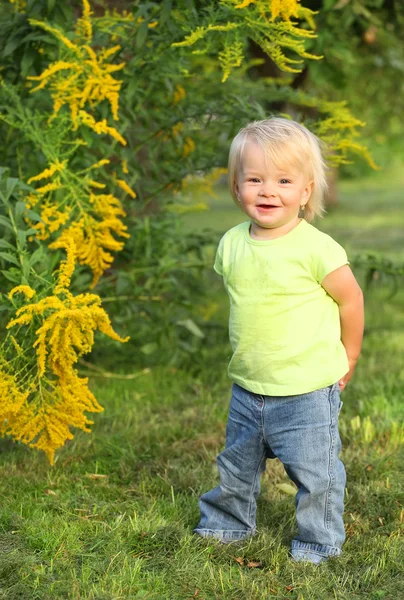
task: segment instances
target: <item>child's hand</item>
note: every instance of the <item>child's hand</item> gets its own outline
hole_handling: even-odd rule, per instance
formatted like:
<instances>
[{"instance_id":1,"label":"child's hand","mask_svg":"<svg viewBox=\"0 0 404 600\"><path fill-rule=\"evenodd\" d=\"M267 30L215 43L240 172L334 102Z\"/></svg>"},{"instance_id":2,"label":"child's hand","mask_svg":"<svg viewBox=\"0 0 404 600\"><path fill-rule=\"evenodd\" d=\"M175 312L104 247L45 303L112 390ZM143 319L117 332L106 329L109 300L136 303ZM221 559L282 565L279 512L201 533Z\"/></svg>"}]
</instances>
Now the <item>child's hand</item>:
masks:
<instances>
[{"instance_id":1,"label":"child's hand","mask_svg":"<svg viewBox=\"0 0 404 600\"><path fill-rule=\"evenodd\" d=\"M339 381L340 390L341 392L345 389L346 385L348 382L352 377L357 363L357 358L356 360L348 358L349 366L349 370L347 374Z\"/></svg>"}]
</instances>

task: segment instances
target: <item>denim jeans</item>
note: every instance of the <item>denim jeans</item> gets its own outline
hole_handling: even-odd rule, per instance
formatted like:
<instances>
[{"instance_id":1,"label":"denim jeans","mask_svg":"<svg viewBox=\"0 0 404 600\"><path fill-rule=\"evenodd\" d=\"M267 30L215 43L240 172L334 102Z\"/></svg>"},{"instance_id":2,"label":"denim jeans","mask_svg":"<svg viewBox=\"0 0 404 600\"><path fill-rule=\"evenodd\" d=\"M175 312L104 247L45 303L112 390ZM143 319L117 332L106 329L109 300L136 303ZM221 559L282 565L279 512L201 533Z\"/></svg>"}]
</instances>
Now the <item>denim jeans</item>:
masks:
<instances>
[{"instance_id":1,"label":"denim jeans","mask_svg":"<svg viewBox=\"0 0 404 600\"><path fill-rule=\"evenodd\" d=\"M204 537L213 537L227 543L236 541L253 535L256 531L256 503L260 490L260 477L265 470L266 458L278 458L283 464L286 472L298 489L295 499L298 534L291 542L291 554L294 559L319 563L331 556L340 556L345 537L343 518L346 475L344 465L338 456L341 449L341 442L338 430L338 419L341 406L339 382L308 393L289 396L265 396L248 391L234 383L232 387L232 394L226 431L226 447L217 457L220 485L204 494L199 498L200 520L194 532Z\"/></svg>"}]
</instances>

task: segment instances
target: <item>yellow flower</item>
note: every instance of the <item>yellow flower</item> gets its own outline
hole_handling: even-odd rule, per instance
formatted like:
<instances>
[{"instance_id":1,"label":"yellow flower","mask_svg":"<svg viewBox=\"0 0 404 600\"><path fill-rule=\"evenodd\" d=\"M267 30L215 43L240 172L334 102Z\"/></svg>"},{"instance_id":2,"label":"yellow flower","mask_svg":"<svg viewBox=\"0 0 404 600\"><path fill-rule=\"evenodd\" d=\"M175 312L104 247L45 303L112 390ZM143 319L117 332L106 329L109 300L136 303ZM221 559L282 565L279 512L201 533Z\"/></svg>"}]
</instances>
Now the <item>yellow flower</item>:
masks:
<instances>
[{"instance_id":1,"label":"yellow flower","mask_svg":"<svg viewBox=\"0 0 404 600\"><path fill-rule=\"evenodd\" d=\"M29 394L29 390L24 392L18 389L15 376L9 374L2 369L0 369L0 395L1 399L0 406L0 433L4 435L6 433L9 426L8 422L12 416L18 412L25 402Z\"/></svg>"},{"instance_id":2,"label":"yellow flower","mask_svg":"<svg viewBox=\"0 0 404 600\"><path fill-rule=\"evenodd\" d=\"M57 240L49 245L50 249L65 247L70 237L75 241L78 264L87 265L93 270L93 279L89 288L94 287L103 273L113 261L115 257L107 250L122 251L124 243L114 239L111 232L119 236L128 238L131 236L126 232L127 228L117 216L127 216L118 199L111 195L98 195L90 194L90 201L93 205L94 212L102 221L98 221L88 213L65 229Z\"/></svg>"},{"instance_id":3,"label":"yellow flower","mask_svg":"<svg viewBox=\"0 0 404 600\"><path fill-rule=\"evenodd\" d=\"M40 215L41 221L32 224L28 218L29 226L37 231L36 237L41 240L45 240L49 238L50 234L59 230L59 228L67 222L70 216L71 209L68 207L63 211L58 210L58 206L47 202L43 206Z\"/></svg>"},{"instance_id":4,"label":"yellow flower","mask_svg":"<svg viewBox=\"0 0 404 600\"><path fill-rule=\"evenodd\" d=\"M94 180L89 179L88 182L89 186L98 188L99 189L104 189L106 186L106 184L103 184Z\"/></svg>"},{"instance_id":5,"label":"yellow flower","mask_svg":"<svg viewBox=\"0 0 404 600\"><path fill-rule=\"evenodd\" d=\"M185 138L185 142L183 148L183 156L185 157L194 151L196 146L195 145L194 141L189 137L188 136Z\"/></svg>"},{"instance_id":6,"label":"yellow flower","mask_svg":"<svg viewBox=\"0 0 404 600\"><path fill-rule=\"evenodd\" d=\"M299 15L299 6L300 0L269 0L270 9L272 14L272 20L280 16L283 20L289 20L291 16L298 17ZM258 0L243 0L241 3L235 6L236 9L242 9L246 8L252 4L256 4L258 8L259 7L263 7L263 3Z\"/></svg>"},{"instance_id":7,"label":"yellow flower","mask_svg":"<svg viewBox=\"0 0 404 600\"><path fill-rule=\"evenodd\" d=\"M29 23L34 26L38 26L53 34L56 37L68 48L73 51L76 55L80 55L80 49L65 36L60 30L45 23L34 19L28 19Z\"/></svg>"},{"instance_id":8,"label":"yellow flower","mask_svg":"<svg viewBox=\"0 0 404 600\"><path fill-rule=\"evenodd\" d=\"M44 376L47 365L55 375L62 377L68 377L81 354L90 352L94 339L93 333L97 329L117 341L126 342L129 338L122 338L113 330L107 313L99 306L101 302L99 296L87 293L74 296L69 292L68 288L75 265L75 256L76 250L74 241L71 239L66 243L67 259L61 263L57 284L54 289L54 295L46 297L34 304L25 305L16 311L16 318L11 320L6 327L8 329L18 324L23 325L31 322L35 316L43 318L42 324L36 331L37 338L33 345L36 349L38 364L38 377ZM64 295L63 300L57 295Z\"/></svg>"},{"instance_id":9,"label":"yellow flower","mask_svg":"<svg viewBox=\"0 0 404 600\"><path fill-rule=\"evenodd\" d=\"M184 89L182 85L178 84L177 85L174 94L173 99L173 103L174 105L181 101L186 95L185 89Z\"/></svg>"},{"instance_id":10,"label":"yellow flower","mask_svg":"<svg viewBox=\"0 0 404 600\"><path fill-rule=\"evenodd\" d=\"M171 128L171 130L173 137L176 137L183 128L184 125L182 121L180 121Z\"/></svg>"},{"instance_id":11,"label":"yellow flower","mask_svg":"<svg viewBox=\"0 0 404 600\"><path fill-rule=\"evenodd\" d=\"M75 261L76 249L75 245L74 240L70 238L67 241L66 248L67 256L66 260L62 260L59 270L58 280L57 285L54 290L55 295L63 291L68 289L70 285L71 277L74 271L75 265Z\"/></svg>"},{"instance_id":12,"label":"yellow flower","mask_svg":"<svg viewBox=\"0 0 404 600\"><path fill-rule=\"evenodd\" d=\"M34 296L36 292L28 285L18 285L11 290L8 295L8 298L11 299L15 293L22 293L24 294L26 298L30 299Z\"/></svg>"},{"instance_id":13,"label":"yellow flower","mask_svg":"<svg viewBox=\"0 0 404 600\"><path fill-rule=\"evenodd\" d=\"M243 2L234 7L237 9L241 9L247 7L251 4L257 0L243 0Z\"/></svg>"},{"instance_id":14,"label":"yellow flower","mask_svg":"<svg viewBox=\"0 0 404 600\"><path fill-rule=\"evenodd\" d=\"M272 16L272 20L275 20L275 18L280 17L284 20L290 20L291 17L299 17L299 7L300 0L271 0L270 3Z\"/></svg>"},{"instance_id":15,"label":"yellow flower","mask_svg":"<svg viewBox=\"0 0 404 600\"><path fill-rule=\"evenodd\" d=\"M28 179L27 183L29 184L34 181L38 181L42 179L49 178L56 172L60 172L64 170L66 165L68 161L66 160L65 160L61 162L57 160L55 163L51 164L49 168L46 169L39 174L35 176Z\"/></svg>"},{"instance_id":16,"label":"yellow flower","mask_svg":"<svg viewBox=\"0 0 404 600\"><path fill-rule=\"evenodd\" d=\"M122 137L116 129L107 125L106 119L101 120L103 121L98 122L88 113L84 111L80 110L78 113L78 115L80 122L88 126L98 134L104 133L108 133L118 141L120 141L123 145L127 144L126 140Z\"/></svg>"},{"instance_id":17,"label":"yellow flower","mask_svg":"<svg viewBox=\"0 0 404 600\"><path fill-rule=\"evenodd\" d=\"M26 4L27 4L25 0L10 0L11 3L15 5L15 11L24 14L25 12L24 8L25 10Z\"/></svg>"},{"instance_id":18,"label":"yellow flower","mask_svg":"<svg viewBox=\"0 0 404 600\"><path fill-rule=\"evenodd\" d=\"M119 94L122 82L113 78L112 73L121 70L126 63L110 64L106 62L109 57L120 49L119 45L109 49L103 49L98 53L91 47L92 35L91 9L88 0L83 0L83 16L76 21L75 33L78 38L77 43L71 41L58 29L40 21L29 19L30 23L48 31L61 41L68 50L68 56L66 60L60 60L53 63L39 76L31 76L27 79L39 81L39 85L29 91L33 92L43 88L49 84L53 101L53 114L48 118L49 123L56 117L60 109L66 104L70 106L71 116L75 129L77 129L77 117L79 110L84 108L87 103L93 108L105 99L109 101L114 121L118 120ZM103 132L108 133L123 143L122 138L114 128L103 128Z\"/></svg>"},{"instance_id":19,"label":"yellow flower","mask_svg":"<svg viewBox=\"0 0 404 600\"><path fill-rule=\"evenodd\" d=\"M17 352L18 355L21 355L23 352L23 350L14 337L15 336L11 336L11 340L14 347Z\"/></svg>"},{"instance_id":20,"label":"yellow flower","mask_svg":"<svg viewBox=\"0 0 404 600\"><path fill-rule=\"evenodd\" d=\"M99 168L102 166L109 164L110 164L110 160L106 159L101 159L101 160L96 163L95 163L86 169L87 170Z\"/></svg>"},{"instance_id":21,"label":"yellow flower","mask_svg":"<svg viewBox=\"0 0 404 600\"><path fill-rule=\"evenodd\" d=\"M117 183L117 185L133 198L136 198L136 194L124 180L117 179L113 180Z\"/></svg>"},{"instance_id":22,"label":"yellow flower","mask_svg":"<svg viewBox=\"0 0 404 600\"><path fill-rule=\"evenodd\" d=\"M45 194L51 191L54 191L63 187L60 183L60 182L55 181L47 184L44 186L36 189L37 194Z\"/></svg>"},{"instance_id":23,"label":"yellow flower","mask_svg":"<svg viewBox=\"0 0 404 600\"><path fill-rule=\"evenodd\" d=\"M79 18L75 26L75 31L77 35L85 38L87 42L90 42L92 38L92 25L90 17L93 13L91 10L88 0L83 0L83 14L81 18Z\"/></svg>"}]
</instances>

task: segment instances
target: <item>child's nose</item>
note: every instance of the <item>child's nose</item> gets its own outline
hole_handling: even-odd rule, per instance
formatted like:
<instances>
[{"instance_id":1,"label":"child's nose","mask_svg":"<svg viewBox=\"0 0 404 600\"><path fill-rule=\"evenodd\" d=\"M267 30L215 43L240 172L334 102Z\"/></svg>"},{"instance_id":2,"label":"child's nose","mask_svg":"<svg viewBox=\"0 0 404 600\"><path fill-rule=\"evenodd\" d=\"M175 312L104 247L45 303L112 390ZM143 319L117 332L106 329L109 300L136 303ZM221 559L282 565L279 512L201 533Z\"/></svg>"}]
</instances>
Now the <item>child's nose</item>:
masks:
<instances>
[{"instance_id":1,"label":"child's nose","mask_svg":"<svg viewBox=\"0 0 404 600\"><path fill-rule=\"evenodd\" d=\"M272 182L266 182L262 184L260 191L260 195L267 196L272 196L276 195L275 188L275 184Z\"/></svg>"}]
</instances>

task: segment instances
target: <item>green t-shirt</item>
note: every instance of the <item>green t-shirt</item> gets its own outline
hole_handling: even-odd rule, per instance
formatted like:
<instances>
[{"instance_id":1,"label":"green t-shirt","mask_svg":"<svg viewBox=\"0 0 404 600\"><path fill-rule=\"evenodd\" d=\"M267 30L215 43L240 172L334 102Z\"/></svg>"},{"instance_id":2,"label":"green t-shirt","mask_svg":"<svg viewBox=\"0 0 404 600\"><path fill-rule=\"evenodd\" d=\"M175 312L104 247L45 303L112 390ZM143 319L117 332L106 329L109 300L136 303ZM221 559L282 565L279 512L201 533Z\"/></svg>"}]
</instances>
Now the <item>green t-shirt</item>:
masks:
<instances>
[{"instance_id":1,"label":"green t-shirt","mask_svg":"<svg viewBox=\"0 0 404 600\"><path fill-rule=\"evenodd\" d=\"M250 221L244 222L227 231L219 242L214 267L215 271L222 276L230 301L229 335L233 353L228 368L229 378L247 390L263 395L280 396L295 395L309 392L335 383L350 370L345 349L341 341L341 331L338 305L320 284L326 275L349 262L344 248L328 235L320 231L303 219L297 226L285 235L275 239L259 241L251 238L249 231Z\"/></svg>"}]
</instances>

